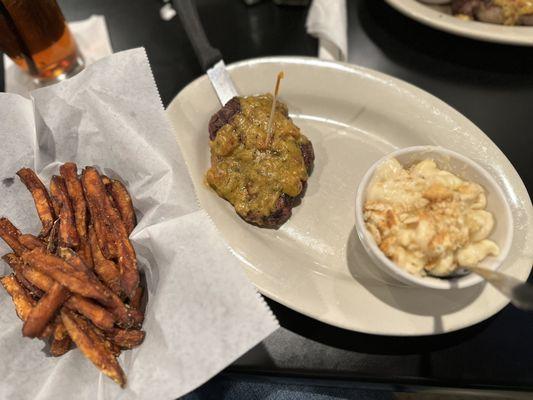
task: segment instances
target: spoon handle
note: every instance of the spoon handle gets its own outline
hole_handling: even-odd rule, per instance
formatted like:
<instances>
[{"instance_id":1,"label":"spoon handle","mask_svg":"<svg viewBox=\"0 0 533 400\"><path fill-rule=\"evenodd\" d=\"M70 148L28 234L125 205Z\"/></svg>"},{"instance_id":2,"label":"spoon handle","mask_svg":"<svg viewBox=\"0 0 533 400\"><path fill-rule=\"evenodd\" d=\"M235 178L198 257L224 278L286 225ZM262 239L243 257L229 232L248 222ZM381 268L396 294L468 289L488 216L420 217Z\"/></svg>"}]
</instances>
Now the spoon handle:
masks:
<instances>
[{"instance_id":1,"label":"spoon handle","mask_svg":"<svg viewBox=\"0 0 533 400\"><path fill-rule=\"evenodd\" d=\"M533 285L529 283L521 281L509 275L479 267L468 267L468 269L481 276L503 294L511 300L512 304L521 309L526 310L533 310Z\"/></svg>"}]
</instances>

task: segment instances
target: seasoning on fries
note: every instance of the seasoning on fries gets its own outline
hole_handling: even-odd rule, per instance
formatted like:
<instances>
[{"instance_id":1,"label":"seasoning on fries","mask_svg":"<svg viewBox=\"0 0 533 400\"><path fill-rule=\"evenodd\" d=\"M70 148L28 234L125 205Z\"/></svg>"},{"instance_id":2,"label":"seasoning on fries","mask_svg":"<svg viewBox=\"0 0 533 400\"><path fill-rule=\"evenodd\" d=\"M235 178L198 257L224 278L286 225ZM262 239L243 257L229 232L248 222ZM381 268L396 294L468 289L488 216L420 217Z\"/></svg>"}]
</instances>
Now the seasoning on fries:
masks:
<instances>
[{"instance_id":1,"label":"seasoning on fries","mask_svg":"<svg viewBox=\"0 0 533 400\"><path fill-rule=\"evenodd\" d=\"M12 299L18 316L23 321L22 332L24 336L49 340L51 356L58 357L68 352L74 344L102 372L124 388L126 377L117 359L121 351L135 348L143 342L146 333L140 329L145 317L140 308L144 291L140 281L135 251L128 237L137 223L131 197L123 183L102 175L93 167L86 167L80 177L76 164L69 162L60 166L60 174L51 178L50 193L33 170L24 167L17 173L32 195L42 226L38 236L22 232L7 218L0 218L0 237L14 251L1 257L11 268L14 273L0 278L0 282Z\"/></svg>"}]
</instances>

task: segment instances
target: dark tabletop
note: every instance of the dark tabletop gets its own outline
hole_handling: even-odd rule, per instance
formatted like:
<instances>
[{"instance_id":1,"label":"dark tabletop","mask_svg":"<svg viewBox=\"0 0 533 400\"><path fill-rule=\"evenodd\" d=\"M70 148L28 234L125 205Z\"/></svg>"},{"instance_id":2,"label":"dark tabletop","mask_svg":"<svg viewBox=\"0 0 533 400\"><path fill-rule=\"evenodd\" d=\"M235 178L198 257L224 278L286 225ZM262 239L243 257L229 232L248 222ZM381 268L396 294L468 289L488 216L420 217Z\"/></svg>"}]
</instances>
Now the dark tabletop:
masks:
<instances>
[{"instance_id":1,"label":"dark tabletop","mask_svg":"<svg viewBox=\"0 0 533 400\"><path fill-rule=\"evenodd\" d=\"M533 391L533 315L518 311L510 306L483 323L454 333L429 337L408 338L375 336L350 332L315 321L269 300L269 304L283 327L229 368L226 372L259 377L298 378L309 377L339 384L388 384L396 387L416 385L523 390ZM533 188L533 49L484 43L457 37L428 28L406 18L379 0L349 0L349 61L390 74L416 85L449 103L477 125L502 149L522 177L529 191ZM78 20L98 13L106 16L114 51L140 46L146 47L157 83L165 106L189 82L202 74L191 47L178 21L163 22L159 17L160 3L156 0L58 0L68 20ZM227 63L249 58L272 55L317 55L317 43L304 32L306 9L274 6L270 1L248 8L239 0L197 0L200 15L213 45L221 50Z\"/></svg>"}]
</instances>

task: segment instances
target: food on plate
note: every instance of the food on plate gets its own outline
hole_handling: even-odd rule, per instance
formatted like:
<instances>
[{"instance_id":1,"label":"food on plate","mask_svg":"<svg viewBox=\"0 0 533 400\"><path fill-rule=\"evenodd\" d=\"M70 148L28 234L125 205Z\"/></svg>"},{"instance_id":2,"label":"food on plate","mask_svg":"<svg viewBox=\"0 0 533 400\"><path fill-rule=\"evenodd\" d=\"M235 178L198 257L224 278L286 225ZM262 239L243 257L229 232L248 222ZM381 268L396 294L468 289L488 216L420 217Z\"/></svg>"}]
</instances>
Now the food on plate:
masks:
<instances>
[{"instance_id":1,"label":"food on plate","mask_svg":"<svg viewBox=\"0 0 533 400\"><path fill-rule=\"evenodd\" d=\"M231 203L239 216L249 223L262 227L274 228L278 227L288 220L292 213L292 208L298 205L305 192L308 178L311 172L314 160L313 145L288 116L287 105L275 100L271 94L233 98L212 117L209 123L209 130L211 157L211 166L206 175L206 181L220 196ZM274 111L271 130L267 129L272 109Z\"/></svg>"},{"instance_id":2,"label":"food on plate","mask_svg":"<svg viewBox=\"0 0 533 400\"><path fill-rule=\"evenodd\" d=\"M508 25L533 25L533 0L452 0L451 5L452 13L457 16L464 19L473 19L488 23Z\"/></svg>"},{"instance_id":3,"label":"food on plate","mask_svg":"<svg viewBox=\"0 0 533 400\"><path fill-rule=\"evenodd\" d=\"M383 253L399 267L414 275L421 276L430 275L444 277L450 275L460 266L475 266L487 257L499 255L499 247L492 241L487 239L491 233L495 223L493 215L486 210L487 201L485 191L479 184L463 180L450 172L438 168L434 160L426 159L406 169L393 157L381 164L377 169L366 191L366 198L363 211L366 227Z\"/></svg>"},{"instance_id":4,"label":"food on plate","mask_svg":"<svg viewBox=\"0 0 533 400\"><path fill-rule=\"evenodd\" d=\"M33 197L42 226L39 236L23 233L5 217L0 218L0 236L13 251L1 258L11 267L13 274L0 278L1 284L12 298L17 315L23 321L22 332L24 336L49 340L50 355L58 357L69 351L73 343L101 371L123 387L127 381L117 359L122 349L134 349L144 341L145 333L141 329L144 315L140 308L143 292L139 277L135 252L128 236L137 223L130 195L120 181L103 177L94 167L86 167L80 178L76 164L66 163L60 167L60 176L52 176L50 184L50 194L34 171L25 167L17 173ZM111 186L107 190L104 181L109 181Z\"/></svg>"}]
</instances>

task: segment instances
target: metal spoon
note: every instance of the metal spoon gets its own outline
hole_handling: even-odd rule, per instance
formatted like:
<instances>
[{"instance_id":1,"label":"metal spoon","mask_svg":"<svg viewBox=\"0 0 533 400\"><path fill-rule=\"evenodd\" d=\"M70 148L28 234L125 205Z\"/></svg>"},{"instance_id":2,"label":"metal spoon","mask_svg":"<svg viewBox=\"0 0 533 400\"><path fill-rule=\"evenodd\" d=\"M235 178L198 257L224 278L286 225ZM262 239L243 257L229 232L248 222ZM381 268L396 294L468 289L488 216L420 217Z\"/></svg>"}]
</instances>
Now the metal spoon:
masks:
<instances>
[{"instance_id":1,"label":"metal spoon","mask_svg":"<svg viewBox=\"0 0 533 400\"><path fill-rule=\"evenodd\" d=\"M524 310L533 310L533 285L529 283L521 281L509 275L499 272L479 267L462 267L451 276L449 278L459 277L468 274L468 271L476 273L492 285L505 296L510 299L512 304L518 308Z\"/></svg>"}]
</instances>

